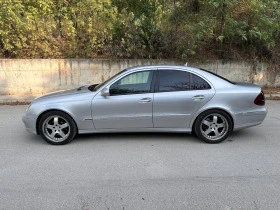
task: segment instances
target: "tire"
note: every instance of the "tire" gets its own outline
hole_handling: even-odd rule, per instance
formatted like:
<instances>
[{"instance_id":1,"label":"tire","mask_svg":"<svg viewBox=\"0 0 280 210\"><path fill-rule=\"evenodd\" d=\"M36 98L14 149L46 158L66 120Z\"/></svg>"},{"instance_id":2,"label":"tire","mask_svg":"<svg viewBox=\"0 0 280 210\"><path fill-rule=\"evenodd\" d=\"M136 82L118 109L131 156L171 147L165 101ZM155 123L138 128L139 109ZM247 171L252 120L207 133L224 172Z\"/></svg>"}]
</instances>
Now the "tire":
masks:
<instances>
[{"instance_id":1,"label":"tire","mask_svg":"<svg viewBox=\"0 0 280 210\"><path fill-rule=\"evenodd\" d=\"M215 144L224 141L230 134L232 132L233 124L231 117L225 112L220 110L209 110L200 114L197 118L195 124L195 132L200 139L207 143Z\"/></svg>"},{"instance_id":2,"label":"tire","mask_svg":"<svg viewBox=\"0 0 280 210\"><path fill-rule=\"evenodd\" d=\"M68 143L76 136L77 132L77 128L75 123L73 119L67 114L63 112L59 111L49 111L43 115L39 122L39 132L42 138L48 143L54 145L63 145Z\"/></svg>"}]
</instances>

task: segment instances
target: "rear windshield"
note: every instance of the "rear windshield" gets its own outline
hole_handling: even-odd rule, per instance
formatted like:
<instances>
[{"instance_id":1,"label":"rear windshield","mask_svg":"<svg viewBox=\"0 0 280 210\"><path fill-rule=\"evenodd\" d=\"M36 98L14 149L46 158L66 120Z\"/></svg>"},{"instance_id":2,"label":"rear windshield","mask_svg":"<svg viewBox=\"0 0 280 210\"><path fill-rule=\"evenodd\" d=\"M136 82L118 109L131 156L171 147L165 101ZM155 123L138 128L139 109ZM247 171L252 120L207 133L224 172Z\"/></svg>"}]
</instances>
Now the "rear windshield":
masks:
<instances>
[{"instance_id":1,"label":"rear windshield","mask_svg":"<svg viewBox=\"0 0 280 210\"><path fill-rule=\"evenodd\" d=\"M220 78L232 84L236 84L236 83L229 80L221 76L210 71L203 69L199 69L206 72L207 72Z\"/></svg>"}]
</instances>

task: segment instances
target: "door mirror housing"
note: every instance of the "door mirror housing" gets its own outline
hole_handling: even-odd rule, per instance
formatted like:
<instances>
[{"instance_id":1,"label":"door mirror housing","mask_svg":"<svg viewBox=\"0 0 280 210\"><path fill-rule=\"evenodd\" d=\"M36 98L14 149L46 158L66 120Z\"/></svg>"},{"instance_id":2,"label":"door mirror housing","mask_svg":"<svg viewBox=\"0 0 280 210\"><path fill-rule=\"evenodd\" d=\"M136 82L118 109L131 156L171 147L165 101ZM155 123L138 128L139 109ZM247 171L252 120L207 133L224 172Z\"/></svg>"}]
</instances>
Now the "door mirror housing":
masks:
<instances>
[{"instance_id":1,"label":"door mirror housing","mask_svg":"<svg viewBox=\"0 0 280 210\"><path fill-rule=\"evenodd\" d=\"M101 96L105 97L110 96L109 89L110 88L105 88L101 90Z\"/></svg>"}]
</instances>

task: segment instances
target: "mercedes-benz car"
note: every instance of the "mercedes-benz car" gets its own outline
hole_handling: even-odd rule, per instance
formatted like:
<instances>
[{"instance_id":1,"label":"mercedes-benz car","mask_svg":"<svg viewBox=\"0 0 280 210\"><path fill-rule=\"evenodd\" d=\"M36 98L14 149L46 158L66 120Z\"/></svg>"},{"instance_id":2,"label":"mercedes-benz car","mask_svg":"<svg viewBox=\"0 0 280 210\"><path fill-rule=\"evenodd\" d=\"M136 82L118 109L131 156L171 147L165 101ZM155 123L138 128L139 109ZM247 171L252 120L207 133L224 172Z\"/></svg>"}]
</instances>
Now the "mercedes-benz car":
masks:
<instances>
[{"instance_id":1,"label":"mercedes-benz car","mask_svg":"<svg viewBox=\"0 0 280 210\"><path fill-rule=\"evenodd\" d=\"M84 86L75 89L52 93L40 97L34 100L27 109L23 117L23 121L28 131L39 135L50 144L59 145L69 143L77 134L92 133L129 132L186 132L193 133L207 143L218 143L224 140L235 130L257 125L263 122L267 113L264 95L259 86L249 83L232 82L222 77L205 70L183 66L143 66L129 68L122 71L106 81L98 85Z\"/></svg>"}]
</instances>

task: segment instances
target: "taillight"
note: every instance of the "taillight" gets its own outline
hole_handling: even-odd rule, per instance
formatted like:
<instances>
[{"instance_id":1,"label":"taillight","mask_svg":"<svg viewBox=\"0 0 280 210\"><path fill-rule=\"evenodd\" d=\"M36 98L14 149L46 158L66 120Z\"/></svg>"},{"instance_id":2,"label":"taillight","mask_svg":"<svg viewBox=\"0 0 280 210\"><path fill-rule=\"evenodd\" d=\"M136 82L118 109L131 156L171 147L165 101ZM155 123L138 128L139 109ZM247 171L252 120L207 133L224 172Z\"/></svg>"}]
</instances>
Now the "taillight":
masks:
<instances>
[{"instance_id":1,"label":"taillight","mask_svg":"<svg viewBox=\"0 0 280 210\"><path fill-rule=\"evenodd\" d=\"M256 98L254 101L255 104L260 106L264 106L265 104L265 97L263 91L261 91L261 92Z\"/></svg>"}]
</instances>

